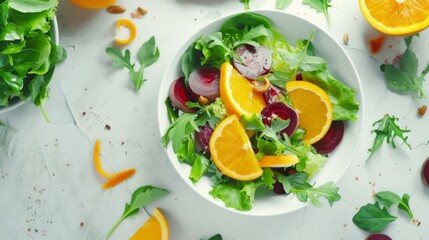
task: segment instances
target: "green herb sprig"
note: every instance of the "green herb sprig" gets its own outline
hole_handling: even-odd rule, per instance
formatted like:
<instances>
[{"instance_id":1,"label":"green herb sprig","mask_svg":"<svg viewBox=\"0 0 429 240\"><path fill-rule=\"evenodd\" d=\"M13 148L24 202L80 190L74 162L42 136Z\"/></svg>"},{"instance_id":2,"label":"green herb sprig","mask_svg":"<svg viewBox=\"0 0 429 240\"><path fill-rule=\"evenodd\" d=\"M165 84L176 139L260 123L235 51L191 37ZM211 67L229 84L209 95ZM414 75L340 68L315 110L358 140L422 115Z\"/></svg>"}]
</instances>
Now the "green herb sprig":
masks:
<instances>
[{"instance_id":1,"label":"green herb sprig","mask_svg":"<svg viewBox=\"0 0 429 240\"><path fill-rule=\"evenodd\" d=\"M429 64L418 76L417 72L419 63L416 55L410 46L413 38L413 36L405 38L406 49L399 61L398 67L392 64L383 64L379 67L384 74L385 80L389 88L397 92L402 93L415 92L417 91L420 98L426 98L422 85L426 75L429 73Z\"/></svg>"},{"instance_id":2,"label":"green herb sprig","mask_svg":"<svg viewBox=\"0 0 429 240\"><path fill-rule=\"evenodd\" d=\"M329 25L332 25L330 17L328 12L328 8L333 6L330 5L331 0L303 0L303 3L308 5L313 8L316 9L317 12L321 12L324 13Z\"/></svg>"},{"instance_id":3,"label":"green herb sprig","mask_svg":"<svg viewBox=\"0 0 429 240\"><path fill-rule=\"evenodd\" d=\"M284 10L285 9L291 4L292 0L277 0L276 3L276 9L280 10Z\"/></svg>"},{"instance_id":4,"label":"green herb sprig","mask_svg":"<svg viewBox=\"0 0 429 240\"><path fill-rule=\"evenodd\" d=\"M132 195L130 202L125 204L125 208L123 214L110 230L106 236L108 239L111 235L124 219L137 214L139 211L139 209L165 196L170 192L165 189L149 185L146 185L136 189Z\"/></svg>"},{"instance_id":5,"label":"green herb sprig","mask_svg":"<svg viewBox=\"0 0 429 240\"><path fill-rule=\"evenodd\" d=\"M395 123L399 118L386 114L383 118L373 123L373 127L377 127L370 132L376 134L372 147L368 150L371 154L369 158L381 147L385 140L389 145L389 142L394 150L396 146L394 139L396 137L400 138L406 145L409 149L412 149L411 145L407 141L409 136L404 136L404 134L410 132L410 130L402 129Z\"/></svg>"},{"instance_id":6,"label":"green herb sprig","mask_svg":"<svg viewBox=\"0 0 429 240\"><path fill-rule=\"evenodd\" d=\"M405 211L410 219L413 219L413 214L409 206L409 201L410 197L408 194L404 194L401 199L401 197L394 193L389 191L384 191L375 194L376 203L369 203L361 207L358 212L354 215L352 220L355 225L362 229L367 231L371 233L382 231L388 224L396 220L398 218L390 214L388 210L392 205L397 205L399 209Z\"/></svg>"},{"instance_id":7,"label":"green herb sprig","mask_svg":"<svg viewBox=\"0 0 429 240\"><path fill-rule=\"evenodd\" d=\"M159 59L160 55L159 49L156 45L154 35L148 41L144 42L137 52L137 57L141 66L137 72L134 68L135 64L131 63L130 56L130 52L127 48L122 56L121 49L115 49L110 47L105 50L107 55L111 57L113 61L113 66L119 68L124 68L128 69L131 77L131 82L138 91L146 80L143 75L145 68L153 64Z\"/></svg>"},{"instance_id":8,"label":"green herb sprig","mask_svg":"<svg viewBox=\"0 0 429 240\"><path fill-rule=\"evenodd\" d=\"M248 10L250 9L250 4L249 6L250 0L240 0L240 2L244 3L245 9Z\"/></svg>"}]
</instances>

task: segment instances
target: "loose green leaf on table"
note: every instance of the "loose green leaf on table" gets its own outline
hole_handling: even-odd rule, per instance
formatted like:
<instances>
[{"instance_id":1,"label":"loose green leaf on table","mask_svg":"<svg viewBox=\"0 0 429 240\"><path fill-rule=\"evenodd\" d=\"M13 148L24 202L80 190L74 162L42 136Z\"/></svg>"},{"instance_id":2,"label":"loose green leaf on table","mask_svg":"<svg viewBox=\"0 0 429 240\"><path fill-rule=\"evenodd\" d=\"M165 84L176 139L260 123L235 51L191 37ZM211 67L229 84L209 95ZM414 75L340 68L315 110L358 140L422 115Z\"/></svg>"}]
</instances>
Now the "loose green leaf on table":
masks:
<instances>
[{"instance_id":1,"label":"loose green leaf on table","mask_svg":"<svg viewBox=\"0 0 429 240\"><path fill-rule=\"evenodd\" d=\"M401 129L395 122L399 119L395 117L386 114L383 118L373 123L373 127L376 127L370 132L376 134L372 147L368 150L371 154L369 158L381 147L385 139L388 144L390 143L393 149L397 148L394 140L395 136L399 138L411 149L411 145L407 141L409 136L404 136L404 133L409 133L411 130Z\"/></svg>"},{"instance_id":2,"label":"loose green leaf on table","mask_svg":"<svg viewBox=\"0 0 429 240\"><path fill-rule=\"evenodd\" d=\"M317 12L323 12L330 26L332 24L329 16L328 9L329 7L333 7L330 4L331 0L303 0L303 3L308 5L315 9L316 9Z\"/></svg>"},{"instance_id":3,"label":"loose green leaf on table","mask_svg":"<svg viewBox=\"0 0 429 240\"><path fill-rule=\"evenodd\" d=\"M284 10L285 9L291 4L292 0L276 0L276 9L280 10Z\"/></svg>"},{"instance_id":4,"label":"loose green leaf on table","mask_svg":"<svg viewBox=\"0 0 429 240\"><path fill-rule=\"evenodd\" d=\"M408 194L404 194L401 199L401 197L394 193L389 191L382 191L384 192L379 192L374 195L375 199L381 204L387 208L391 207L393 205L397 204L399 209L405 211L408 215L411 220L413 218L413 214L409 206L409 200L410 196Z\"/></svg>"},{"instance_id":5,"label":"loose green leaf on table","mask_svg":"<svg viewBox=\"0 0 429 240\"><path fill-rule=\"evenodd\" d=\"M355 225L362 229L367 231L371 233L378 232L382 230L391 222L392 222L398 218L391 215L386 208L381 208L378 203L371 204L369 203L366 205L361 207L357 213L354 216L352 220Z\"/></svg>"},{"instance_id":6,"label":"loose green leaf on table","mask_svg":"<svg viewBox=\"0 0 429 240\"><path fill-rule=\"evenodd\" d=\"M115 49L110 47L105 50L107 55L111 57L113 61L113 66L119 68L124 68L128 69L132 83L137 90L139 90L146 79L144 79L144 72L145 68L151 65L156 62L159 58L160 54L158 47L156 45L154 35L148 41L144 42L137 52L137 57L141 66L137 72L134 68L135 64L131 62L131 57L130 50L126 49L123 55L121 49Z\"/></svg>"},{"instance_id":7,"label":"loose green leaf on table","mask_svg":"<svg viewBox=\"0 0 429 240\"><path fill-rule=\"evenodd\" d=\"M130 203L126 203L124 211L122 215L119 219L114 225L111 229L106 236L108 239L114 231L119 225L123 220L138 213L140 208L145 206L167 195L169 192L168 190L149 185L141 187L134 191L131 198Z\"/></svg>"},{"instance_id":8,"label":"loose green leaf on table","mask_svg":"<svg viewBox=\"0 0 429 240\"><path fill-rule=\"evenodd\" d=\"M244 3L245 9L248 10L250 9L249 2L250 4L250 0L240 0L240 2Z\"/></svg>"},{"instance_id":9,"label":"loose green leaf on table","mask_svg":"<svg viewBox=\"0 0 429 240\"><path fill-rule=\"evenodd\" d=\"M423 82L426 76L429 72L429 63L418 76L418 72L417 74L419 63L418 58L414 52L411 48L411 44L413 36L405 38L405 42L407 47L400 59L398 66L389 63L383 64L379 67L384 74L385 81L386 81L389 88L395 91L400 93L417 92L420 98L426 98L423 87Z\"/></svg>"},{"instance_id":10,"label":"loose green leaf on table","mask_svg":"<svg viewBox=\"0 0 429 240\"><path fill-rule=\"evenodd\" d=\"M213 236L208 239L209 240L223 240L222 235L221 234L217 234Z\"/></svg>"}]
</instances>

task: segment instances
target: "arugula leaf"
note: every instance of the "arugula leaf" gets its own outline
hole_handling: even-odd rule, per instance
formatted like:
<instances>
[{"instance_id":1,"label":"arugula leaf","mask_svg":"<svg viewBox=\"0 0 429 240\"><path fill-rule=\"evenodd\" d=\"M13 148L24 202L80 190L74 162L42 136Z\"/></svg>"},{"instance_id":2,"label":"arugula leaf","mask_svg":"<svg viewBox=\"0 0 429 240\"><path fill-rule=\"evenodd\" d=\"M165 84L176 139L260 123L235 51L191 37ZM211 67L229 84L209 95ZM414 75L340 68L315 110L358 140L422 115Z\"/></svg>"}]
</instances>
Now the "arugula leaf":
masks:
<instances>
[{"instance_id":1,"label":"arugula leaf","mask_svg":"<svg viewBox=\"0 0 429 240\"><path fill-rule=\"evenodd\" d=\"M409 200L410 196L408 194L404 194L401 199L401 197L394 193L389 191L382 191L384 192L379 192L374 195L375 199L381 204L387 208L391 207L393 205L398 204L398 208L404 211L408 214L409 218L411 219L413 218L413 214L409 206Z\"/></svg>"},{"instance_id":2,"label":"arugula leaf","mask_svg":"<svg viewBox=\"0 0 429 240\"><path fill-rule=\"evenodd\" d=\"M391 222L397 219L397 217L393 216L388 212L386 208L381 208L377 202L373 204L368 204L361 207L357 213L353 216L352 220L355 225L362 229L367 231L371 233L378 232L382 230Z\"/></svg>"},{"instance_id":3,"label":"arugula leaf","mask_svg":"<svg viewBox=\"0 0 429 240\"><path fill-rule=\"evenodd\" d=\"M417 91L420 98L426 98L423 87L423 82L426 76L429 72L429 65L420 73L419 77L417 73L418 67L418 60L416 55L411 47L412 36L407 38L405 42L407 47L405 51L399 61L399 65L398 67L392 64L383 64L379 67L384 74L385 80L389 88L397 92L402 93L413 92Z\"/></svg>"},{"instance_id":4,"label":"arugula leaf","mask_svg":"<svg viewBox=\"0 0 429 240\"><path fill-rule=\"evenodd\" d=\"M330 26L331 25L332 25L329 15L328 10L329 7L333 7L330 4L331 0L303 0L303 3L308 5L313 8L316 9L317 12L323 12Z\"/></svg>"},{"instance_id":5,"label":"arugula leaf","mask_svg":"<svg viewBox=\"0 0 429 240\"><path fill-rule=\"evenodd\" d=\"M167 146L170 140L172 141L173 151L178 152L182 144L188 137L188 135L198 130L198 126L195 122L196 114L184 113L177 118L176 121L171 124L165 134L161 139L161 143L165 148Z\"/></svg>"},{"instance_id":6,"label":"arugula leaf","mask_svg":"<svg viewBox=\"0 0 429 240\"><path fill-rule=\"evenodd\" d=\"M300 172L298 172L288 176L285 176L280 173L274 173L279 182L281 182L286 193L294 193L298 199L302 202L306 202L309 200L311 204L317 207L323 206L322 202L318 199L321 197L325 198L329 203L331 207L335 201L339 201L341 197L338 193L339 187L333 187L333 183L331 182L326 183L316 188L307 182L308 174Z\"/></svg>"},{"instance_id":7,"label":"arugula leaf","mask_svg":"<svg viewBox=\"0 0 429 240\"><path fill-rule=\"evenodd\" d=\"M399 137L411 150L411 145L407 141L409 136L404 136L404 133L410 132L410 130L402 129L394 122L398 120L396 117L386 114L383 118L373 123L373 127L377 127L370 132L376 134L375 140L374 138L373 146L368 150L371 154L369 158L380 148L386 139L387 144L391 144L392 148L395 149L396 147L394 140L395 137Z\"/></svg>"},{"instance_id":8,"label":"arugula leaf","mask_svg":"<svg viewBox=\"0 0 429 240\"><path fill-rule=\"evenodd\" d=\"M201 154L195 154L194 162L192 165L192 166L189 178L191 179L191 181L195 183L198 182L201 177L207 173L210 164L210 160L208 158Z\"/></svg>"},{"instance_id":9,"label":"arugula leaf","mask_svg":"<svg viewBox=\"0 0 429 240\"><path fill-rule=\"evenodd\" d=\"M283 10L285 9L291 4L292 0L276 0L276 9Z\"/></svg>"},{"instance_id":10,"label":"arugula leaf","mask_svg":"<svg viewBox=\"0 0 429 240\"><path fill-rule=\"evenodd\" d=\"M119 219L114 225L111 229L106 236L108 239L111 235L123 220L138 213L140 208L145 206L167 195L169 192L168 190L149 185L147 185L139 188L134 191L131 197L130 203L126 203L124 211L122 215Z\"/></svg>"},{"instance_id":11,"label":"arugula leaf","mask_svg":"<svg viewBox=\"0 0 429 240\"><path fill-rule=\"evenodd\" d=\"M240 0L240 2L244 3L246 11L247 10L249 10L250 9L249 2L250 4L250 0Z\"/></svg>"},{"instance_id":12,"label":"arugula leaf","mask_svg":"<svg viewBox=\"0 0 429 240\"><path fill-rule=\"evenodd\" d=\"M138 71L135 71L134 68L135 64L131 63L130 56L130 50L126 49L123 56L120 49L114 49L110 47L105 49L106 54L112 58L113 62L113 66L119 68L124 68L128 69L132 83L137 90L140 89L144 81L146 81L143 76L145 68L151 65L156 62L159 58L160 54L158 47L156 45L154 35L148 41L144 42L137 52L137 57L140 63L140 67Z\"/></svg>"}]
</instances>

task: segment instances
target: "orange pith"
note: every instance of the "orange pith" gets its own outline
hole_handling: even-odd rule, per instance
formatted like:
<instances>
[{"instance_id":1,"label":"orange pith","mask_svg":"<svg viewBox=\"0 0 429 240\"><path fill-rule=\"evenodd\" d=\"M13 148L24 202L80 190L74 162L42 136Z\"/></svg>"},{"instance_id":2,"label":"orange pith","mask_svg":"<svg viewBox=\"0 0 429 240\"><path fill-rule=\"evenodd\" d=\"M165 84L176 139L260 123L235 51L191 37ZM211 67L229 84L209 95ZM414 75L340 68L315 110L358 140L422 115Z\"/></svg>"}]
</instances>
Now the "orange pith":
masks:
<instances>
[{"instance_id":1,"label":"orange pith","mask_svg":"<svg viewBox=\"0 0 429 240\"><path fill-rule=\"evenodd\" d=\"M333 113L331 102L326 92L314 84L304 81L291 81L286 84L286 89L295 109L297 110L299 117L299 126L306 131L303 140L307 144L312 144L320 140L328 131L332 121Z\"/></svg>"},{"instance_id":2,"label":"orange pith","mask_svg":"<svg viewBox=\"0 0 429 240\"><path fill-rule=\"evenodd\" d=\"M259 164L261 168L268 167L289 167L294 165L299 162L299 161L298 157L294 154L289 154L285 155L266 155L259 160Z\"/></svg>"},{"instance_id":3,"label":"orange pith","mask_svg":"<svg viewBox=\"0 0 429 240\"><path fill-rule=\"evenodd\" d=\"M250 81L243 76L230 64L230 63L226 62L221 65L220 82L220 94L221 98L227 109L230 114L236 114L239 118L243 115L250 115L254 113L260 113L266 105L263 97L263 93L260 93L253 91L253 87Z\"/></svg>"},{"instance_id":4,"label":"orange pith","mask_svg":"<svg viewBox=\"0 0 429 240\"><path fill-rule=\"evenodd\" d=\"M429 0L359 0L359 5L364 16L373 27L382 32L391 35L409 35L421 31L429 26Z\"/></svg>"},{"instance_id":5,"label":"orange pith","mask_svg":"<svg viewBox=\"0 0 429 240\"><path fill-rule=\"evenodd\" d=\"M209 142L210 152L214 163L221 172L227 176L240 181L248 181L253 180L261 176L263 171L260 167L252 148L250 141L245 131L236 115L230 115L221 122L214 130Z\"/></svg>"},{"instance_id":6,"label":"orange pith","mask_svg":"<svg viewBox=\"0 0 429 240\"><path fill-rule=\"evenodd\" d=\"M118 0L69 0L69 1L78 6L83 8L92 9L100 9L105 8L115 3Z\"/></svg>"},{"instance_id":7,"label":"orange pith","mask_svg":"<svg viewBox=\"0 0 429 240\"><path fill-rule=\"evenodd\" d=\"M169 233L168 224L166 219L162 213L158 208L155 208L151 217L144 224L130 239L131 240L168 240L169 238Z\"/></svg>"}]
</instances>

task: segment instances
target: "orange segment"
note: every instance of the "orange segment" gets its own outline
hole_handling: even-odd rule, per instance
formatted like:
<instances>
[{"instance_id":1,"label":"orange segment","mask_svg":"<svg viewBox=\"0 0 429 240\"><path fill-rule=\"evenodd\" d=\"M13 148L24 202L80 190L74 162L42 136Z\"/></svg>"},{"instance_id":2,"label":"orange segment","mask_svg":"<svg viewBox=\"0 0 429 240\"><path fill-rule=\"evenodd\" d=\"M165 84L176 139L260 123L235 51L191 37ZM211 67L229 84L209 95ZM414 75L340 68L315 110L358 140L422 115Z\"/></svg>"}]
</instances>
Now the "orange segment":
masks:
<instances>
[{"instance_id":1,"label":"orange segment","mask_svg":"<svg viewBox=\"0 0 429 240\"><path fill-rule=\"evenodd\" d=\"M117 1L118 0L68 0L72 3L80 7L90 9L100 9L105 8L111 5Z\"/></svg>"},{"instance_id":2,"label":"orange segment","mask_svg":"<svg viewBox=\"0 0 429 240\"><path fill-rule=\"evenodd\" d=\"M359 0L359 5L364 16L373 27L382 32L391 35L409 35L421 31L429 26L429 0Z\"/></svg>"},{"instance_id":3,"label":"orange segment","mask_svg":"<svg viewBox=\"0 0 429 240\"><path fill-rule=\"evenodd\" d=\"M169 231L168 224L166 219L162 213L158 208L155 208L152 215L149 220L147 220L144 224L130 239L131 240L168 240L169 238Z\"/></svg>"},{"instance_id":4,"label":"orange segment","mask_svg":"<svg viewBox=\"0 0 429 240\"><path fill-rule=\"evenodd\" d=\"M248 181L253 180L261 176L263 171L259 165L253 150L249 139L244 129L240 123L236 115L231 115L224 119L214 130L209 143L210 153L215 164L220 171L227 176L240 181Z\"/></svg>"},{"instance_id":5,"label":"orange segment","mask_svg":"<svg viewBox=\"0 0 429 240\"><path fill-rule=\"evenodd\" d=\"M299 126L306 131L303 140L307 144L312 144L320 140L328 131L332 121L333 113L331 102L326 92L314 84L304 81L291 81L286 84L286 89L295 109L298 111L299 119Z\"/></svg>"},{"instance_id":6,"label":"orange segment","mask_svg":"<svg viewBox=\"0 0 429 240\"><path fill-rule=\"evenodd\" d=\"M227 109L229 113L236 114L239 118L243 115L250 115L254 113L260 113L266 105L263 97L263 93L259 93L253 90L253 86L250 81L243 76L230 64L230 63L226 62L222 64L220 72L220 94L221 98Z\"/></svg>"},{"instance_id":7,"label":"orange segment","mask_svg":"<svg viewBox=\"0 0 429 240\"><path fill-rule=\"evenodd\" d=\"M285 155L266 155L259 160L259 165L261 168L268 167L289 167L294 165L299 162L299 161L298 157L294 154L289 154Z\"/></svg>"}]
</instances>

